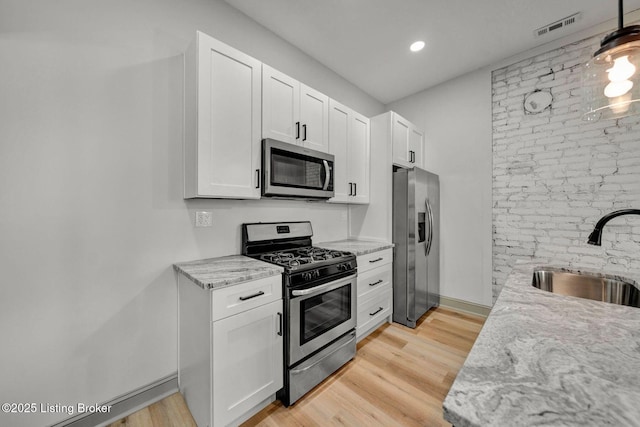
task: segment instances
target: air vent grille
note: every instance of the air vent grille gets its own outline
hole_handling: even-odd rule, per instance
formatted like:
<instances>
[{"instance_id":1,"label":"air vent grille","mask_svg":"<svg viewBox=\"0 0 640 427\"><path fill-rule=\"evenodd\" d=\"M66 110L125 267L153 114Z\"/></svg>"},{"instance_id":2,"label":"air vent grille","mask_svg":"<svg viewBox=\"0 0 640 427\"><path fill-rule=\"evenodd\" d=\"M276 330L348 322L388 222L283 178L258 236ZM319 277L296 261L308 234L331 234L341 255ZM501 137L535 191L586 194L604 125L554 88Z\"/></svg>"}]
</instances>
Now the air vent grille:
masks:
<instances>
[{"instance_id":1,"label":"air vent grille","mask_svg":"<svg viewBox=\"0 0 640 427\"><path fill-rule=\"evenodd\" d=\"M582 13L578 12L567 17L544 26L539 28L534 31L534 37L540 37L552 32L557 32L558 30L575 23L580 19Z\"/></svg>"}]
</instances>

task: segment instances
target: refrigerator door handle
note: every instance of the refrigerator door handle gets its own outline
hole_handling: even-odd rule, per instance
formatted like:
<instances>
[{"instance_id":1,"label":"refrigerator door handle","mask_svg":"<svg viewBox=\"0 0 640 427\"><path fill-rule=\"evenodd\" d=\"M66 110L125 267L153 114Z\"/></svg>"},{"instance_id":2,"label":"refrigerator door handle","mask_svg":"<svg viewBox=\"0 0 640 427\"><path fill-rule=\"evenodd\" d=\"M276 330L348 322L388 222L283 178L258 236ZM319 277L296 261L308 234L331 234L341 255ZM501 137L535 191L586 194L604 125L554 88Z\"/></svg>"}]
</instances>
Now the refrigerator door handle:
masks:
<instances>
[{"instance_id":1,"label":"refrigerator door handle","mask_svg":"<svg viewBox=\"0 0 640 427\"><path fill-rule=\"evenodd\" d=\"M429 237L427 242L425 245L425 254L427 257L430 253L432 244L433 236L433 215L430 202L428 198L425 201L426 209L427 207L429 226Z\"/></svg>"}]
</instances>

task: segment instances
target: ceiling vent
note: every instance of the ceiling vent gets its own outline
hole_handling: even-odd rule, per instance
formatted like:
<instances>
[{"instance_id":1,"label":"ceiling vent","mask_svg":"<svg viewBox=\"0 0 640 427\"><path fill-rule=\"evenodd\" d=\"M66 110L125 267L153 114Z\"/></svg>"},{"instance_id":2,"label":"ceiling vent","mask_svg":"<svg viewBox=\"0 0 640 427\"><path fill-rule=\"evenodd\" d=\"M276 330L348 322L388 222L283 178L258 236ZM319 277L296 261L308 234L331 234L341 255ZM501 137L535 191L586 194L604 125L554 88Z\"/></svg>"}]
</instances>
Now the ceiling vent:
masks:
<instances>
[{"instance_id":1,"label":"ceiling vent","mask_svg":"<svg viewBox=\"0 0 640 427\"><path fill-rule=\"evenodd\" d=\"M561 29L577 22L581 17L581 12L577 12L567 17L544 26L535 30L534 33L535 37L539 37L544 36L550 33L557 32Z\"/></svg>"}]
</instances>

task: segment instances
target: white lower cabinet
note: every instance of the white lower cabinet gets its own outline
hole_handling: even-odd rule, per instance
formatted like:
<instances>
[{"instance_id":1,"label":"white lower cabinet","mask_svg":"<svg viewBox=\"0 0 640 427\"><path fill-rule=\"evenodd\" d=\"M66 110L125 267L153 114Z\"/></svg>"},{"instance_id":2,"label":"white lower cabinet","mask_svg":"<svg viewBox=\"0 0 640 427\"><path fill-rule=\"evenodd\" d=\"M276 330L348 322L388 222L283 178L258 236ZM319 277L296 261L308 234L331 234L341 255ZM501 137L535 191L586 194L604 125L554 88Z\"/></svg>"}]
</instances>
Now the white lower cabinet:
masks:
<instances>
[{"instance_id":1,"label":"white lower cabinet","mask_svg":"<svg viewBox=\"0 0 640 427\"><path fill-rule=\"evenodd\" d=\"M179 347L178 368L179 388L196 422L199 427L218 427L238 425L275 400L275 393L283 387L283 326L282 277L278 276L269 277L209 291L203 290L179 274Z\"/></svg>"},{"instance_id":2,"label":"white lower cabinet","mask_svg":"<svg viewBox=\"0 0 640 427\"><path fill-rule=\"evenodd\" d=\"M231 424L263 401L271 396L283 386L282 299L212 323L213 405L213 426L226 426Z\"/></svg>"},{"instance_id":3,"label":"white lower cabinet","mask_svg":"<svg viewBox=\"0 0 640 427\"><path fill-rule=\"evenodd\" d=\"M393 273L393 254L392 249L386 249L357 257L358 272L357 287L358 292L357 301L357 319L356 336L359 342L385 322L390 322L392 317L392 301L393 293L392 289Z\"/></svg>"},{"instance_id":4,"label":"white lower cabinet","mask_svg":"<svg viewBox=\"0 0 640 427\"><path fill-rule=\"evenodd\" d=\"M387 322L391 312L392 302L388 291L390 287L387 289L382 289L359 301L358 302L357 324L356 335L358 341L362 339L383 323Z\"/></svg>"}]
</instances>

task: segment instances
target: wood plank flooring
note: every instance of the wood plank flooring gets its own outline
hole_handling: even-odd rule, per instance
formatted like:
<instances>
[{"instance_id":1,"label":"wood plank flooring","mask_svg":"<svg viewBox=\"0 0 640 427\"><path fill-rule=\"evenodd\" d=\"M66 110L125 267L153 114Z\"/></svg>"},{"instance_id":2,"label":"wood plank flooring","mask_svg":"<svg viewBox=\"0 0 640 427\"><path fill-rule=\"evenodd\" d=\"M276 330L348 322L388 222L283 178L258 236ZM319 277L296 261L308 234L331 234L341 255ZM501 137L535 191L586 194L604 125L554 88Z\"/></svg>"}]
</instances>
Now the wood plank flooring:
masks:
<instances>
[{"instance_id":1,"label":"wood plank flooring","mask_svg":"<svg viewBox=\"0 0 640 427\"><path fill-rule=\"evenodd\" d=\"M384 325L359 343L356 357L337 372L288 409L278 402L273 403L244 423L242 427L325 426L449 426L442 416L442 402L482 327L485 319L440 307L430 311L421 318L415 330L394 323ZM109 426L151 427L196 426L181 395L177 393Z\"/></svg>"},{"instance_id":2,"label":"wood plank flooring","mask_svg":"<svg viewBox=\"0 0 640 427\"><path fill-rule=\"evenodd\" d=\"M109 425L106 427L197 427L197 426L181 394L175 393L158 402L155 403Z\"/></svg>"}]
</instances>

